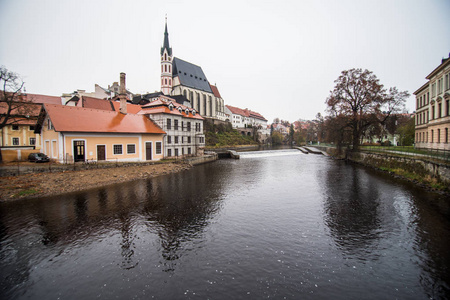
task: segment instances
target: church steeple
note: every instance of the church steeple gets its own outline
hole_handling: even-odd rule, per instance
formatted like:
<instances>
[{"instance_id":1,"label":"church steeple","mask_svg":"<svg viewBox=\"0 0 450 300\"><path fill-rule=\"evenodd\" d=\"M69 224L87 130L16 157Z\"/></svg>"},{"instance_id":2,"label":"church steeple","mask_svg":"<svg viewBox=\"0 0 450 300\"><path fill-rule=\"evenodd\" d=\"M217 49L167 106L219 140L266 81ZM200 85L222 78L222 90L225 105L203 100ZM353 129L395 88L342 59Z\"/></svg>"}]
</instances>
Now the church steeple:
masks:
<instances>
[{"instance_id":1,"label":"church steeple","mask_svg":"<svg viewBox=\"0 0 450 300\"><path fill-rule=\"evenodd\" d=\"M168 32L167 27L167 15L166 17L165 26L164 39L164 43L162 48L161 46L161 91L166 95L170 95L172 90L172 49L169 44Z\"/></svg>"},{"instance_id":2,"label":"church steeple","mask_svg":"<svg viewBox=\"0 0 450 300\"><path fill-rule=\"evenodd\" d=\"M164 39L164 43L162 48L161 46L161 55L163 55L165 49L167 49L167 54L170 56L172 56L172 49L169 45L169 37L167 26L167 15L166 17L165 26Z\"/></svg>"}]
</instances>

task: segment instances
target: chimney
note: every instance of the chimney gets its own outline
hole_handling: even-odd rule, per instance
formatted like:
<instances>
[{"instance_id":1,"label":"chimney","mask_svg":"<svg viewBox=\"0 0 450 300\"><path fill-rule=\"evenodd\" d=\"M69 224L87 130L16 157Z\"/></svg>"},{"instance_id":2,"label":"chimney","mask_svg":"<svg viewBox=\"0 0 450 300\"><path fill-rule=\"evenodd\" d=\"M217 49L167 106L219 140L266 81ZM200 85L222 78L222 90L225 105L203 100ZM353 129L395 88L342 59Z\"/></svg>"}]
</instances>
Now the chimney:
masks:
<instances>
[{"instance_id":1,"label":"chimney","mask_svg":"<svg viewBox=\"0 0 450 300\"><path fill-rule=\"evenodd\" d=\"M119 90L120 108L120 112L123 114L127 114L127 110L126 91L126 87L125 78L126 74L122 72L120 74L120 85Z\"/></svg>"}]
</instances>

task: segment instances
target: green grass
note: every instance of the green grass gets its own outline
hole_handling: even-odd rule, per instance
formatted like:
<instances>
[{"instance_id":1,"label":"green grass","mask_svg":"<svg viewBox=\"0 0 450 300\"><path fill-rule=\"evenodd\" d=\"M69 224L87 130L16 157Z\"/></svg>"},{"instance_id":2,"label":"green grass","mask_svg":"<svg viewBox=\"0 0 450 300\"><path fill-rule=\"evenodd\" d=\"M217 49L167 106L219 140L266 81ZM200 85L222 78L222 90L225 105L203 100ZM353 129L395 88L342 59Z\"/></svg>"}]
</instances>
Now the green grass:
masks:
<instances>
[{"instance_id":1,"label":"green grass","mask_svg":"<svg viewBox=\"0 0 450 300\"><path fill-rule=\"evenodd\" d=\"M30 189L29 189L21 191L14 196L26 196L35 194L39 192L39 191L32 188Z\"/></svg>"}]
</instances>

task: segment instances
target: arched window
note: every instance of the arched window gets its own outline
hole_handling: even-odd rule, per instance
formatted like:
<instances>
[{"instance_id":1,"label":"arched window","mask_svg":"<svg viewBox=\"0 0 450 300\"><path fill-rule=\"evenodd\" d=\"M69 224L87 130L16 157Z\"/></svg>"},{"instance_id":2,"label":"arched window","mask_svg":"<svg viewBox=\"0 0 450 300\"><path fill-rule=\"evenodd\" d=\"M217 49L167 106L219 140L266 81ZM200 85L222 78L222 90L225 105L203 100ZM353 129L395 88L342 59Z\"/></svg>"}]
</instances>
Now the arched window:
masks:
<instances>
[{"instance_id":1,"label":"arched window","mask_svg":"<svg viewBox=\"0 0 450 300\"><path fill-rule=\"evenodd\" d=\"M163 72L163 65L161 65L161 72Z\"/></svg>"},{"instance_id":2,"label":"arched window","mask_svg":"<svg viewBox=\"0 0 450 300\"><path fill-rule=\"evenodd\" d=\"M164 65L164 72L167 72L167 65Z\"/></svg>"},{"instance_id":3,"label":"arched window","mask_svg":"<svg viewBox=\"0 0 450 300\"><path fill-rule=\"evenodd\" d=\"M172 82L171 84L171 79L169 77L169 84L171 87Z\"/></svg>"},{"instance_id":4,"label":"arched window","mask_svg":"<svg viewBox=\"0 0 450 300\"><path fill-rule=\"evenodd\" d=\"M165 53L164 56L164 60L167 60L167 53Z\"/></svg>"},{"instance_id":5,"label":"arched window","mask_svg":"<svg viewBox=\"0 0 450 300\"><path fill-rule=\"evenodd\" d=\"M167 85L167 77L165 80L165 85Z\"/></svg>"},{"instance_id":6,"label":"arched window","mask_svg":"<svg viewBox=\"0 0 450 300\"><path fill-rule=\"evenodd\" d=\"M171 70L171 65L170 64L168 69L170 74Z\"/></svg>"}]
</instances>

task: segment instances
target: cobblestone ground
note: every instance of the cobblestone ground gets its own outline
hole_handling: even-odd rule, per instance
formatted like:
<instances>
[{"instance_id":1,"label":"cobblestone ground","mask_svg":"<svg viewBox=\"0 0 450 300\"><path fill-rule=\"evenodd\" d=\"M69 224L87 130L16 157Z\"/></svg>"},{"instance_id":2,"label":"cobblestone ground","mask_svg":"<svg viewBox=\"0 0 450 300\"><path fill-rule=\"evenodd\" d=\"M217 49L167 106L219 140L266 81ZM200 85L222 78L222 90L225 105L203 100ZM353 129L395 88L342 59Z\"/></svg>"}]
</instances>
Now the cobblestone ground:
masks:
<instances>
[{"instance_id":1,"label":"cobblestone ground","mask_svg":"<svg viewBox=\"0 0 450 300\"><path fill-rule=\"evenodd\" d=\"M62 194L64 193L87 189L140 179L150 178L189 169L191 165L178 163L161 163L161 164L138 166L132 166L103 169L95 169L75 171L69 171L49 173L38 173L15 176L0 177L0 201L9 201L17 199L30 198Z\"/></svg>"}]
</instances>

